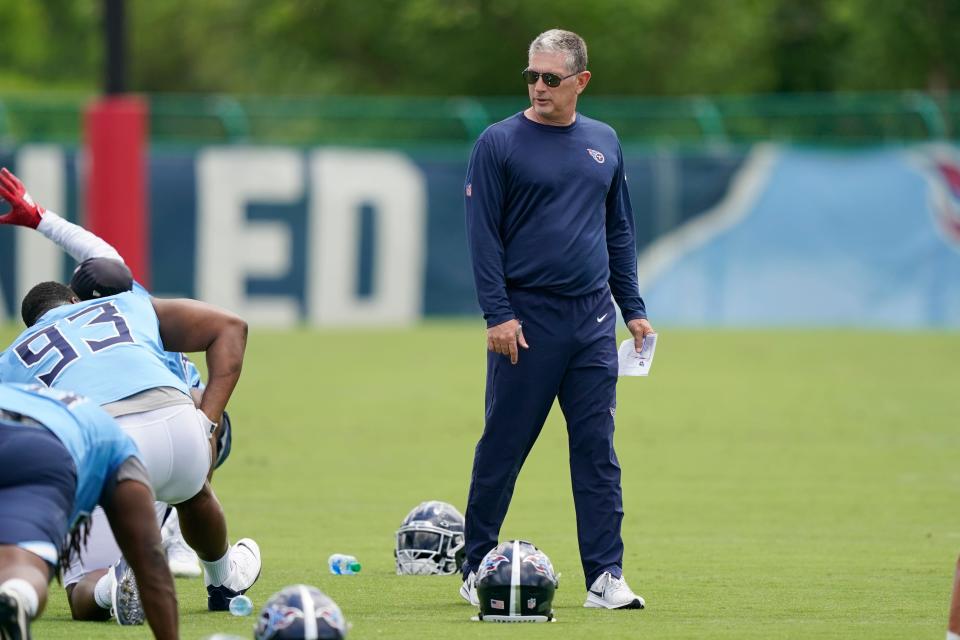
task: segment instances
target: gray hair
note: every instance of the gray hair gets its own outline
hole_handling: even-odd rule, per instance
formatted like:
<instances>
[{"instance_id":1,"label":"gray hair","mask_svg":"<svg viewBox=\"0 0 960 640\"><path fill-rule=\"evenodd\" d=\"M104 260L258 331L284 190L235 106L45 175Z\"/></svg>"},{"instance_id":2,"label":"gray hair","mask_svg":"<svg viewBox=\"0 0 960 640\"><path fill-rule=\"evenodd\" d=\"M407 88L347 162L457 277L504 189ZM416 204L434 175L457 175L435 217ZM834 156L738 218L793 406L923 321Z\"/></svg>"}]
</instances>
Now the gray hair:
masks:
<instances>
[{"instance_id":1,"label":"gray hair","mask_svg":"<svg viewBox=\"0 0 960 640\"><path fill-rule=\"evenodd\" d=\"M528 55L532 56L536 53L562 53L565 57L568 70L573 73L579 73L586 70L588 60L586 43L580 36L573 32L559 29L552 29L542 33L535 38L530 45Z\"/></svg>"}]
</instances>

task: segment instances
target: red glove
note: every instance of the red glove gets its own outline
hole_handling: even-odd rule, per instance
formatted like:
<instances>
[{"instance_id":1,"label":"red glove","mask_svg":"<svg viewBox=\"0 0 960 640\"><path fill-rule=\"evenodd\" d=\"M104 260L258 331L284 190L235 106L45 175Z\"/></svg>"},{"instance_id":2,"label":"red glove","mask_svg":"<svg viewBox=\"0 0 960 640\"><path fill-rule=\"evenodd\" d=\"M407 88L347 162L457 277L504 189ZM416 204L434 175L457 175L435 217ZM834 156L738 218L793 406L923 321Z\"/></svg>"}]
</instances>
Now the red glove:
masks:
<instances>
[{"instance_id":1,"label":"red glove","mask_svg":"<svg viewBox=\"0 0 960 640\"><path fill-rule=\"evenodd\" d=\"M44 211L31 197L20 180L4 167L0 172L0 196L11 206L11 210L0 218L0 224L9 224L28 227L36 229L40 222Z\"/></svg>"}]
</instances>

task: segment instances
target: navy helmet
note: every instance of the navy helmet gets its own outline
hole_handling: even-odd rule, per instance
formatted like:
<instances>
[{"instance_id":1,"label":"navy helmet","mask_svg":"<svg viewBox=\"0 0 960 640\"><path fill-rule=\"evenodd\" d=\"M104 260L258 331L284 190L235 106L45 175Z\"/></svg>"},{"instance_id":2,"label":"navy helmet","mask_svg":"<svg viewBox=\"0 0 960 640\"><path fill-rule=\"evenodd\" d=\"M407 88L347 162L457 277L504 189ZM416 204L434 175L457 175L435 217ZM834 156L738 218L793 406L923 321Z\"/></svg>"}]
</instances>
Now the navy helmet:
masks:
<instances>
[{"instance_id":1,"label":"navy helmet","mask_svg":"<svg viewBox=\"0 0 960 640\"><path fill-rule=\"evenodd\" d=\"M450 575L458 572L463 564L465 553L464 530L464 517L455 507L443 501L425 501L413 508L404 519L396 534L395 556L397 575Z\"/></svg>"},{"instance_id":2,"label":"navy helmet","mask_svg":"<svg viewBox=\"0 0 960 640\"><path fill-rule=\"evenodd\" d=\"M115 259L102 257L96 257L85 260L75 269L69 286L82 301L113 295L132 290L133 284L133 278L131 270L121 261Z\"/></svg>"},{"instance_id":3,"label":"navy helmet","mask_svg":"<svg viewBox=\"0 0 960 640\"><path fill-rule=\"evenodd\" d=\"M558 583L558 577L548 557L530 542L518 540L511 540L500 544L485 555L477 571L476 586L480 609L479 620L490 622L547 622L553 620L552 602Z\"/></svg>"},{"instance_id":4,"label":"navy helmet","mask_svg":"<svg viewBox=\"0 0 960 640\"><path fill-rule=\"evenodd\" d=\"M340 609L335 602L315 587L300 584L286 587L271 597L262 609L254 630L254 640L340 640L346 637L349 626Z\"/></svg>"}]
</instances>

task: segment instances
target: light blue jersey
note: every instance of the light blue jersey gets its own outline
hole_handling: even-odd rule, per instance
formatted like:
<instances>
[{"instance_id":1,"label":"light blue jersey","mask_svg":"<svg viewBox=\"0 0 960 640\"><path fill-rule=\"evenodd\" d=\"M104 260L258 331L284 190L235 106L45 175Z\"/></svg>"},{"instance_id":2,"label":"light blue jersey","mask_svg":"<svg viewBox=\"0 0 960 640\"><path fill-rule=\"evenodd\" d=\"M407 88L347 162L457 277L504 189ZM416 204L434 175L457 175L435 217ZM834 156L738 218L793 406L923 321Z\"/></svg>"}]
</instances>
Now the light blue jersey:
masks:
<instances>
[{"instance_id":1,"label":"light blue jersey","mask_svg":"<svg viewBox=\"0 0 960 640\"><path fill-rule=\"evenodd\" d=\"M165 363L168 369L187 384L190 388L202 388L202 383L199 372L195 365L185 354L178 352L170 352L168 351L164 353ZM151 294L138 282L134 280L132 290L136 293L149 298Z\"/></svg>"},{"instance_id":2,"label":"light blue jersey","mask_svg":"<svg viewBox=\"0 0 960 640\"><path fill-rule=\"evenodd\" d=\"M203 386L198 370L194 364L185 354L178 352L165 352L165 362L169 370L179 377L191 388L197 388L202 390Z\"/></svg>"},{"instance_id":3,"label":"light blue jersey","mask_svg":"<svg viewBox=\"0 0 960 640\"><path fill-rule=\"evenodd\" d=\"M77 394L50 389L39 385L18 385L0 384L0 408L26 416L41 424L60 440L73 458L77 473L77 485L73 511L69 521L71 529L79 517L90 513L99 500L107 482L111 480L122 463L131 457L139 457L138 449L132 439L126 435L109 415L93 402Z\"/></svg>"},{"instance_id":4,"label":"light blue jersey","mask_svg":"<svg viewBox=\"0 0 960 640\"><path fill-rule=\"evenodd\" d=\"M0 357L0 380L9 383L41 384L50 387L77 392L102 405L131 396L145 390L160 387L171 387L189 395L186 383L168 368L160 336L158 319L149 296L136 292L126 292L116 295L57 307L46 312L35 325L24 331Z\"/></svg>"}]
</instances>

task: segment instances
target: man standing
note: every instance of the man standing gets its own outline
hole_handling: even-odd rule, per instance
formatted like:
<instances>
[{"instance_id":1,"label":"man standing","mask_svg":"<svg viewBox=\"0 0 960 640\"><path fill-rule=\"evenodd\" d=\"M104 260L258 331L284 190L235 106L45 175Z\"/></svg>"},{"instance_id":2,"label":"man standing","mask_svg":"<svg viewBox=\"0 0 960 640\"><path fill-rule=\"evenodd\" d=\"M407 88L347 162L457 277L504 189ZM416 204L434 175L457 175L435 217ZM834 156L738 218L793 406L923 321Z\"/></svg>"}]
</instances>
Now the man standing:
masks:
<instances>
[{"instance_id":1,"label":"man standing","mask_svg":"<svg viewBox=\"0 0 960 640\"><path fill-rule=\"evenodd\" d=\"M537 438L555 398L559 399L567 424L580 553L588 592L584 607L641 609L645 601L631 590L622 576L623 545L620 531L623 514L619 464L613 446L617 372L616 317L611 292L639 349L644 335L652 332L637 282L634 226L619 142L611 127L576 113L576 101L589 82L586 45L576 33L554 29L540 34L530 45L528 67L523 71L532 107L488 128L476 142L468 169L465 188L466 224L479 302L487 324L486 420L483 435L477 444L465 520L466 558L461 596L476 605L475 573L484 555L495 546L520 469Z\"/></svg>"}]
</instances>

